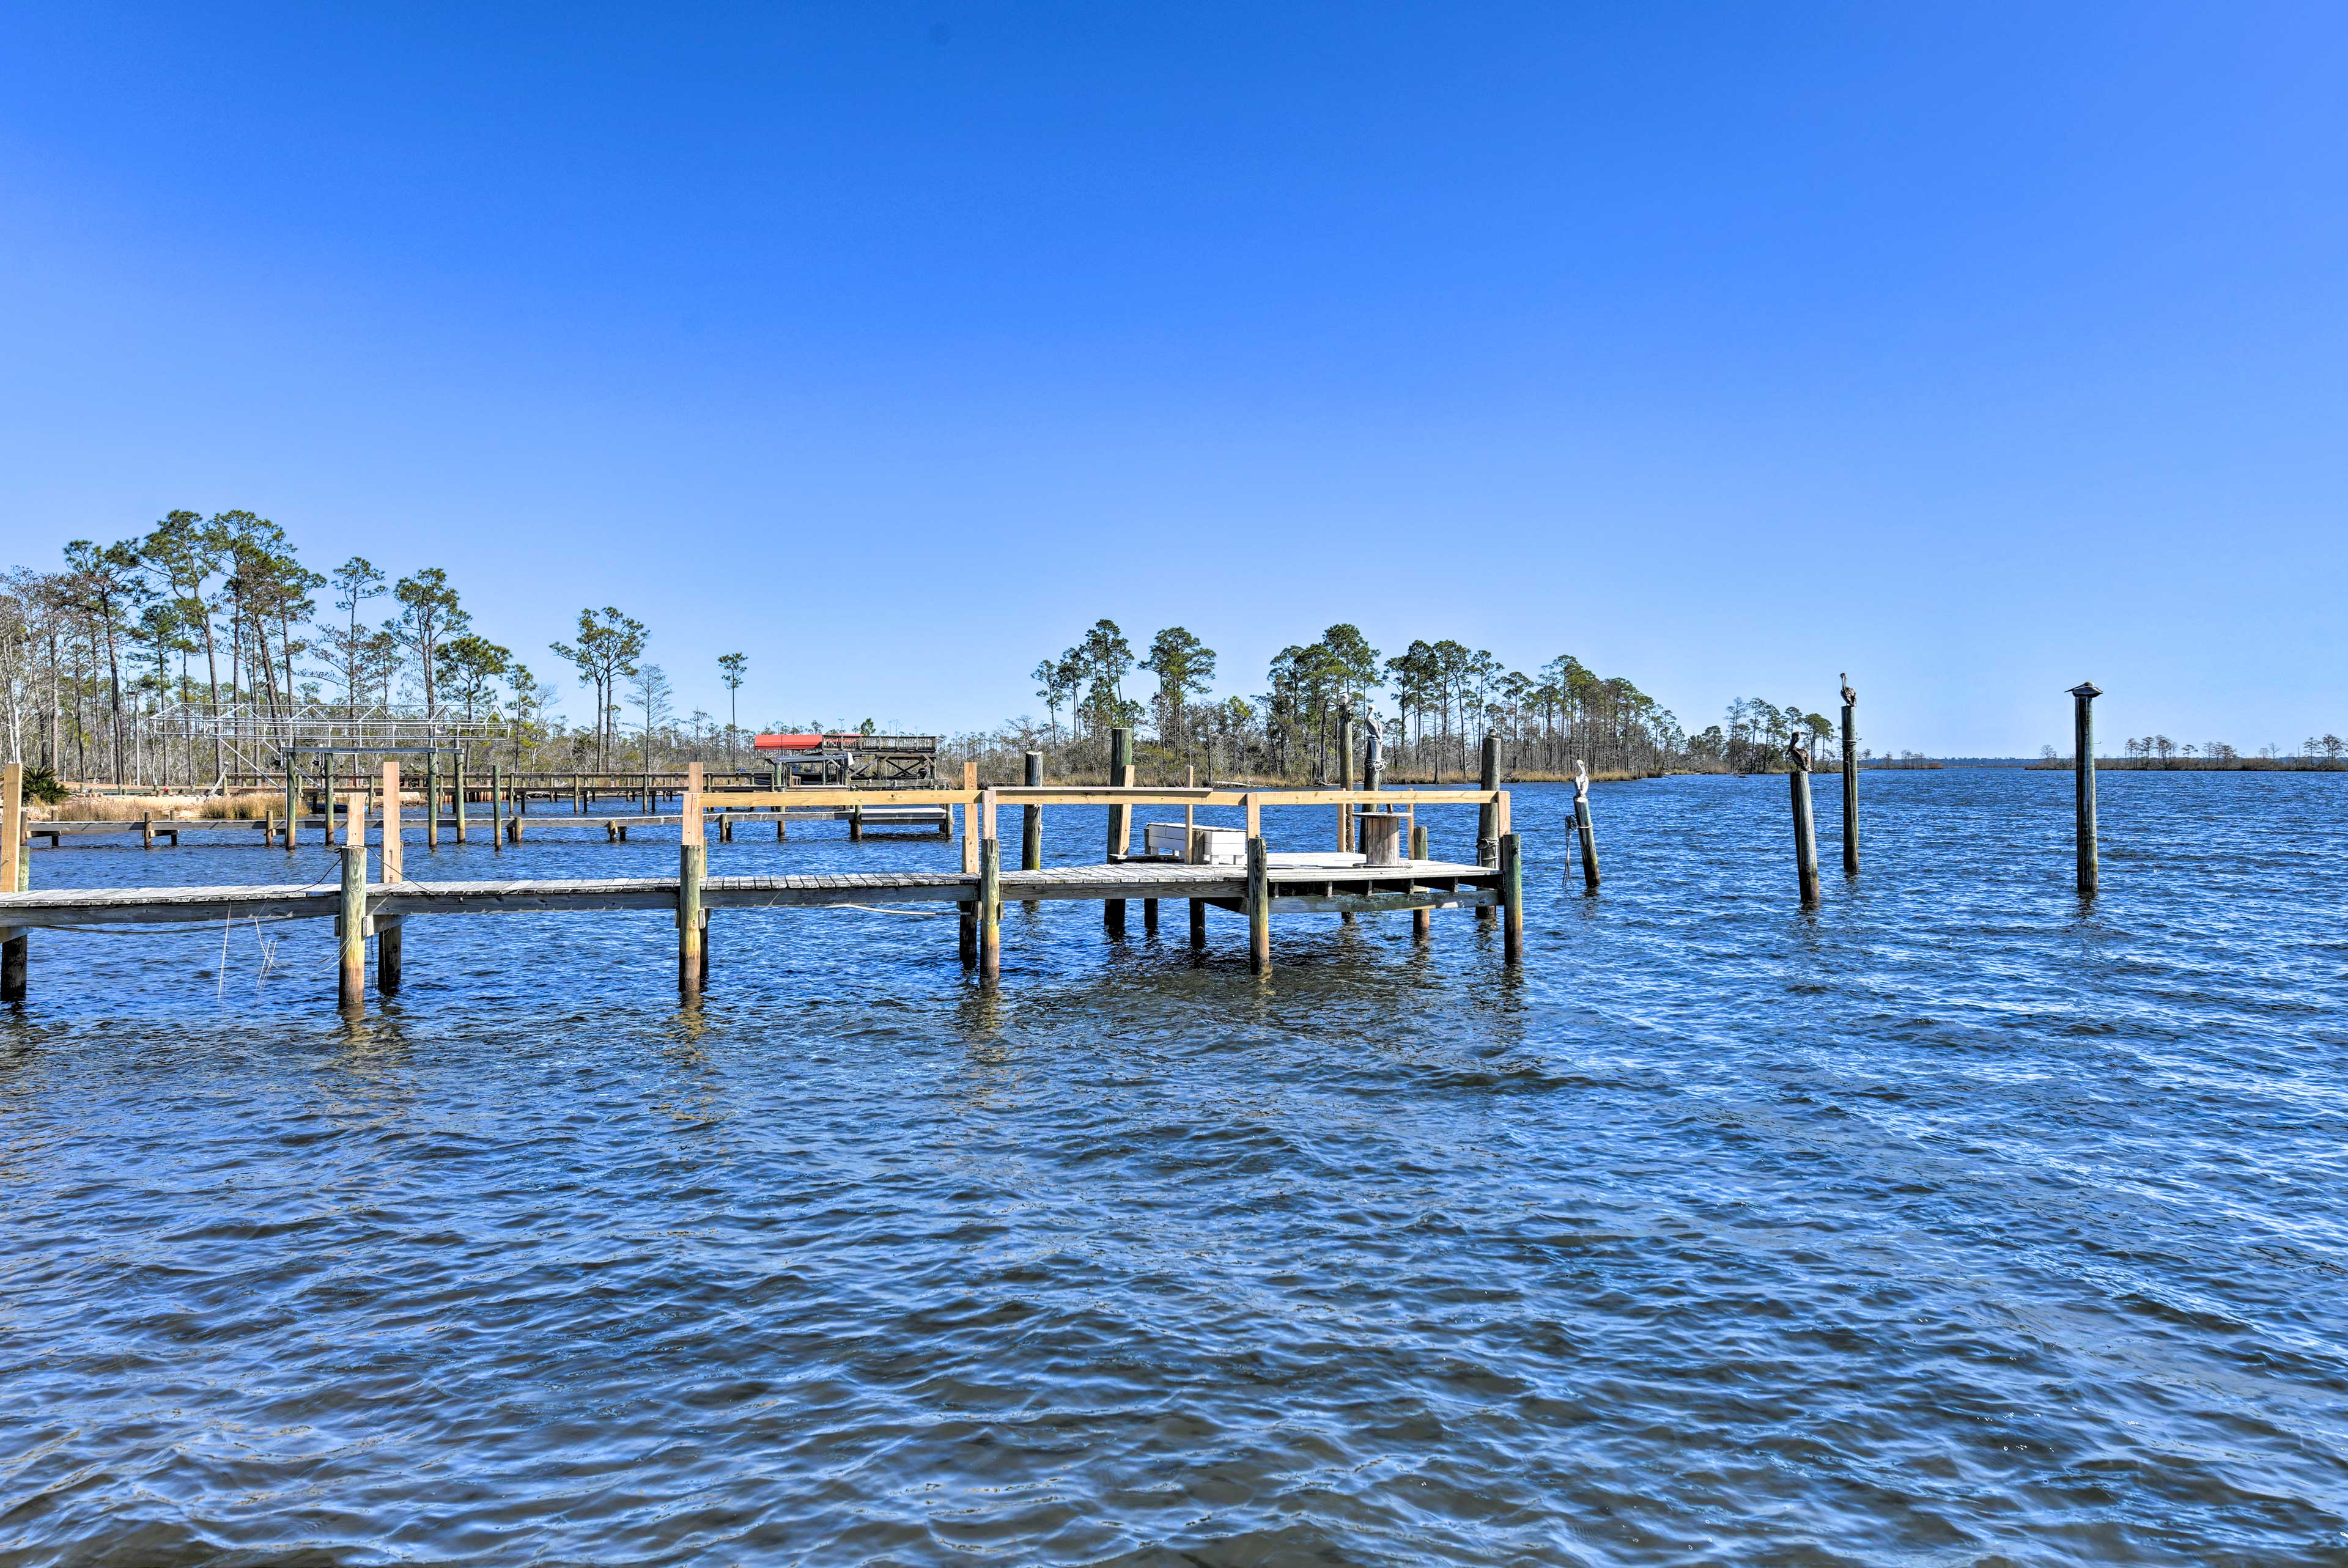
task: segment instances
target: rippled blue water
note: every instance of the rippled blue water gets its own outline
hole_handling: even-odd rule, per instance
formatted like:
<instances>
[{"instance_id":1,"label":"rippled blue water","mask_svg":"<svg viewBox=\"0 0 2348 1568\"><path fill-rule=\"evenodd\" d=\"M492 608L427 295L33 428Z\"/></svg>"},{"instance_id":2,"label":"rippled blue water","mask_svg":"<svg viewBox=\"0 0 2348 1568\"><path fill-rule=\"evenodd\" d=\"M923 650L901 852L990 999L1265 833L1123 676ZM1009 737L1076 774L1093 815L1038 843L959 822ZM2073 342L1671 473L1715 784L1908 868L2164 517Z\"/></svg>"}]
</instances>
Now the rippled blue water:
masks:
<instances>
[{"instance_id":1,"label":"rippled blue water","mask_svg":"<svg viewBox=\"0 0 2348 1568\"><path fill-rule=\"evenodd\" d=\"M805 910L716 915L707 1005L678 1010L667 917L651 914L413 920L405 996L344 1024L321 924L157 936L36 935L31 1003L0 1026L0 1561L139 1563L2348 1563L2348 964L2341 776L2106 774L2106 895L2089 910L2071 896L2066 774L1959 771L1868 775L1868 876L1851 887L1835 872L1833 780L1820 791L1828 893L1814 915L1795 908L1783 780L1682 779L1595 789L1608 883L1594 898L1561 876L1568 791L1520 790L1532 890L1522 976L1502 972L1494 928L1447 912L1416 949L1406 918L1276 920L1274 976L1246 973L1243 923L1217 913L1208 960L1190 958L1178 906L1159 938L1105 941L1096 905L1009 909L999 999L964 980L951 919ZM87 848L38 855L38 885L283 880L279 851ZM616 846L555 829L513 851L410 849L411 874L530 876L672 870L674 842ZM716 872L953 865L955 846L816 830L711 847ZM1055 813L1054 859L1097 858L1097 813ZM1327 832L1319 811L1273 822L1301 848ZM1467 851L1468 813L1437 830L1437 850Z\"/></svg>"}]
</instances>

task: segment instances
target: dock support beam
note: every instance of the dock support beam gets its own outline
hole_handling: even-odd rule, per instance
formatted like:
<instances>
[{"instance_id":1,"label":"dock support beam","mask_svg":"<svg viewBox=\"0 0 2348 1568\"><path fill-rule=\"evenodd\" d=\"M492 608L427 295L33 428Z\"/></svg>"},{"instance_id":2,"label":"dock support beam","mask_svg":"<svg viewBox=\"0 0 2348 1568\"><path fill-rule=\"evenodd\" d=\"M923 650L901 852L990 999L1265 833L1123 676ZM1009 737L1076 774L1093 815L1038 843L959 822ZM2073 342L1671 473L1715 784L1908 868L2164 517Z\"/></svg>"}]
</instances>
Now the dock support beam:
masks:
<instances>
[{"instance_id":1,"label":"dock support beam","mask_svg":"<svg viewBox=\"0 0 2348 1568\"><path fill-rule=\"evenodd\" d=\"M2094 753L2094 732L2091 703L2102 692L2090 681L2070 690L2075 698L2075 745L2076 869L2077 893L2082 897L2096 897L2099 889L2099 863Z\"/></svg>"},{"instance_id":2,"label":"dock support beam","mask_svg":"<svg viewBox=\"0 0 2348 1568\"><path fill-rule=\"evenodd\" d=\"M1410 856L1415 862L1430 859L1427 828L1414 823L1410 829ZM1413 940L1426 942L1431 935L1431 909L1422 907L1412 910Z\"/></svg>"},{"instance_id":3,"label":"dock support beam","mask_svg":"<svg viewBox=\"0 0 2348 1568\"><path fill-rule=\"evenodd\" d=\"M1132 782L1133 731L1129 726L1116 726L1112 730L1108 784L1113 787L1128 787ZM1117 864L1129 853L1132 807L1120 804L1108 807L1107 854L1107 864ZM1104 924L1109 935L1123 937L1126 927L1126 901L1121 899L1104 900Z\"/></svg>"},{"instance_id":4,"label":"dock support beam","mask_svg":"<svg viewBox=\"0 0 2348 1568\"><path fill-rule=\"evenodd\" d=\"M1790 749L1792 763L1789 777L1800 903L1804 909L1815 908L1819 901L1819 886L1810 784L1809 756L1806 748L1798 744Z\"/></svg>"},{"instance_id":5,"label":"dock support beam","mask_svg":"<svg viewBox=\"0 0 2348 1568\"><path fill-rule=\"evenodd\" d=\"M29 887L28 863L26 848L23 796L23 764L8 764L0 773L0 891L23 891ZM25 929L0 927L0 1002L22 1002L27 990L28 941Z\"/></svg>"},{"instance_id":6,"label":"dock support beam","mask_svg":"<svg viewBox=\"0 0 2348 1568\"><path fill-rule=\"evenodd\" d=\"M1522 962L1523 935L1523 878L1520 835L1514 832L1501 834L1498 845L1503 921L1504 962L1512 967Z\"/></svg>"},{"instance_id":7,"label":"dock support beam","mask_svg":"<svg viewBox=\"0 0 2348 1568\"><path fill-rule=\"evenodd\" d=\"M365 993L366 852L364 843L344 845L340 850L342 876L337 924L339 952L339 1005L344 1011L353 1013L363 1009Z\"/></svg>"}]
</instances>

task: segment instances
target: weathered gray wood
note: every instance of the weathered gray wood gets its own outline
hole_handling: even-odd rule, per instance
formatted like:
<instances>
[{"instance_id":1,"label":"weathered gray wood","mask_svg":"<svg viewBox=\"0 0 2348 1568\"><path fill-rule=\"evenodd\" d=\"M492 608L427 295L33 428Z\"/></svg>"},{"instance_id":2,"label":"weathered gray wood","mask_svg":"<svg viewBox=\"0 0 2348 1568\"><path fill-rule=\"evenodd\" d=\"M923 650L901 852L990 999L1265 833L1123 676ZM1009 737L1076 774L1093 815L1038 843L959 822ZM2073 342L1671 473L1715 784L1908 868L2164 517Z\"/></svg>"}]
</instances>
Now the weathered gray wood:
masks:
<instances>
[{"instance_id":1,"label":"weathered gray wood","mask_svg":"<svg viewBox=\"0 0 2348 1568\"><path fill-rule=\"evenodd\" d=\"M2103 693L2090 680L2070 690L2075 698L2075 822L2077 894L2084 897L2094 897L2099 892L2099 856L2094 758L2093 700Z\"/></svg>"},{"instance_id":2,"label":"weathered gray wood","mask_svg":"<svg viewBox=\"0 0 2348 1568\"><path fill-rule=\"evenodd\" d=\"M706 868L706 845L695 843L680 844L680 871L677 899L678 981L681 993L689 999L700 995L703 968L704 885Z\"/></svg>"},{"instance_id":3,"label":"weathered gray wood","mask_svg":"<svg viewBox=\"0 0 2348 1568\"><path fill-rule=\"evenodd\" d=\"M996 983L1000 970L1002 888L1000 839L990 835L982 840L977 907L980 927L980 977L983 984L991 987Z\"/></svg>"},{"instance_id":4,"label":"weathered gray wood","mask_svg":"<svg viewBox=\"0 0 2348 1568\"><path fill-rule=\"evenodd\" d=\"M337 928L339 968L339 1004L346 1012L358 1010L364 1007L366 902L366 853L365 844L347 844L341 847L342 876L337 911Z\"/></svg>"},{"instance_id":5,"label":"weathered gray wood","mask_svg":"<svg viewBox=\"0 0 2348 1568\"><path fill-rule=\"evenodd\" d=\"M1406 819L1397 815L1366 812L1354 819L1354 827L1365 865L1371 866L1394 866L1402 863L1402 831Z\"/></svg>"},{"instance_id":6,"label":"weathered gray wood","mask_svg":"<svg viewBox=\"0 0 2348 1568\"><path fill-rule=\"evenodd\" d=\"M1263 838L1259 834L1249 836L1247 853L1246 906L1250 926L1250 956L1251 970L1260 975L1268 973L1271 967L1270 930L1271 894L1268 860Z\"/></svg>"},{"instance_id":7,"label":"weathered gray wood","mask_svg":"<svg viewBox=\"0 0 2348 1568\"><path fill-rule=\"evenodd\" d=\"M1029 804L1023 808L1021 868L1026 870L1041 869L1042 865L1042 806ZM1043 783L1043 756L1042 752L1030 750L1024 754L1024 783L1028 788L1039 788Z\"/></svg>"},{"instance_id":8,"label":"weathered gray wood","mask_svg":"<svg viewBox=\"0 0 2348 1568\"><path fill-rule=\"evenodd\" d=\"M1789 775L1800 902L1804 908L1815 907L1819 902L1819 887L1810 785L1809 753L1806 747L1797 743L1788 749L1793 762Z\"/></svg>"}]
</instances>

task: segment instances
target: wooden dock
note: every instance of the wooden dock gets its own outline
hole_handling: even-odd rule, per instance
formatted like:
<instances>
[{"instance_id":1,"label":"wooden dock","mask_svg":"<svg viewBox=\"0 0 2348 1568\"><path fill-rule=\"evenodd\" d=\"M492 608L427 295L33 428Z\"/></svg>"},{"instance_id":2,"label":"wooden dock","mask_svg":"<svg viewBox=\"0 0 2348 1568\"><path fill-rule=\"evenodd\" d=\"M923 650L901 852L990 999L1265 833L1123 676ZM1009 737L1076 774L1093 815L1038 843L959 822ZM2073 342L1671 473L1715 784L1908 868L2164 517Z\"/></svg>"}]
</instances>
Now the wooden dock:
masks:
<instances>
[{"instance_id":1,"label":"wooden dock","mask_svg":"<svg viewBox=\"0 0 2348 1568\"><path fill-rule=\"evenodd\" d=\"M707 873L705 795L688 784L677 876L446 882L406 878L404 826L396 804L382 831L379 879L370 880L368 845L343 844L341 884L30 890L26 881L17 768L0 792L0 1002L26 998L27 933L132 925L201 927L243 920L334 919L339 938L344 1008L364 1007L366 938L377 938L378 990L398 989L407 918L430 915L656 910L671 913L677 930L680 991L697 998L707 972L711 911L943 903L958 911L960 959L991 987L999 976L1003 902L1099 901L1111 932L1122 932L1125 904L1142 901L1146 927L1155 929L1159 900L1187 901L1191 948L1207 946L1207 911L1220 908L1246 917L1251 965L1260 974L1272 968L1271 917L1277 915L1413 913L1415 937L1426 938L1426 910L1468 907L1504 916L1504 959L1521 960L1522 874L1518 835L1510 830L1505 790L1226 792L1202 788L1071 787L966 788L918 803L964 807L963 861L959 871L711 877ZM1003 867L997 820L1003 805L1107 807L1111 823L1109 858L1099 865ZM1402 856L1400 845L1424 843L1414 824L1418 806L1473 804L1494 831L1475 866ZM1275 853L1266 849L1261 814L1283 805L1335 809L1338 843L1328 852ZM1131 812L1139 805L1181 806L1186 855L1130 855ZM1242 807L1244 856L1229 856L1215 848L1236 830L1195 825L1198 806ZM794 804L781 793L730 792L728 808L773 813ZM859 810L901 806L901 791L860 791L831 804ZM384 800L400 801L396 764L386 764Z\"/></svg>"}]
</instances>

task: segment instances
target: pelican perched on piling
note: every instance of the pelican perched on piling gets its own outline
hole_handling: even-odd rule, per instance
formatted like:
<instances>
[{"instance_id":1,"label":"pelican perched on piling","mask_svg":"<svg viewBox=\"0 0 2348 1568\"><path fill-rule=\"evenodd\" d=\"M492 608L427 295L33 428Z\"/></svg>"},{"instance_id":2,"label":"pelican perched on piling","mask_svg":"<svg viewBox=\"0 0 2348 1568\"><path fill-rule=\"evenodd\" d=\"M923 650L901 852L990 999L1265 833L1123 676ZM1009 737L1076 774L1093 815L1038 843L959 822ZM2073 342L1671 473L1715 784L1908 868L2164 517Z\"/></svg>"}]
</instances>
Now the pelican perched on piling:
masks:
<instances>
[{"instance_id":1,"label":"pelican perched on piling","mask_svg":"<svg viewBox=\"0 0 2348 1568\"><path fill-rule=\"evenodd\" d=\"M1855 690L1849 684L1847 671L1841 675L1840 697L1845 706L1855 706L1857 700Z\"/></svg>"}]
</instances>

